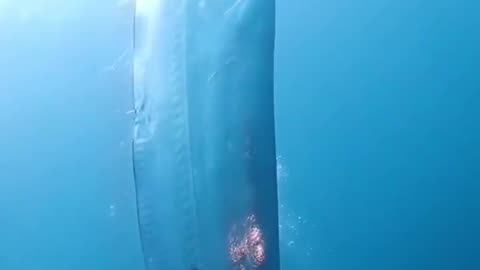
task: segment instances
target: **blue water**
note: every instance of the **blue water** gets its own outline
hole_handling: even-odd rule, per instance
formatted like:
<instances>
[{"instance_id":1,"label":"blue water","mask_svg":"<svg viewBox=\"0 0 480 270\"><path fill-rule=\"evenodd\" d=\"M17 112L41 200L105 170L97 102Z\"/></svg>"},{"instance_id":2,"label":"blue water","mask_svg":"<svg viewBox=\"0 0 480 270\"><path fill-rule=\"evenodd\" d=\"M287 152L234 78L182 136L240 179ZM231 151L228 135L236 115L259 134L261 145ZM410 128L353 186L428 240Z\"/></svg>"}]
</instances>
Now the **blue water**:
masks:
<instances>
[{"instance_id":1,"label":"blue water","mask_svg":"<svg viewBox=\"0 0 480 270\"><path fill-rule=\"evenodd\" d=\"M280 185L280 199L284 204L280 219L293 226L284 229L284 242L290 242L290 247L283 249L282 258L285 269L438 269L478 269L480 265L480 201L477 197L480 193L480 77L479 3L475 1L428 0L404 1L285 1L279 0L277 12L276 90L277 146L283 162L284 180ZM307 223L295 221L299 216Z\"/></svg>"},{"instance_id":2,"label":"blue water","mask_svg":"<svg viewBox=\"0 0 480 270\"><path fill-rule=\"evenodd\" d=\"M126 112L132 109L131 68L127 59L120 58L131 46L130 18L131 10L119 8L114 1L43 1L41 5L33 1L1 1L0 6L0 57L1 61L0 100L0 270L89 269L93 270L122 269L129 270L142 269L141 250L137 231L130 142L131 138L132 116Z\"/></svg>"},{"instance_id":3,"label":"blue water","mask_svg":"<svg viewBox=\"0 0 480 270\"><path fill-rule=\"evenodd\" d=\"M340 270L363 269L480 269L480 199L480 127L480 75L479 3L475 1L432 0L400 1L382 0L352 1L277 0L276 89L275 89L277 141L279 160L281 247L283 269L319 269ZM0 1L0 270L44 269L135 270L143 267L137 226L130 146L132 121L131 64L131 7L127 1L54 1Z\"/></svg>"}]
</instances>

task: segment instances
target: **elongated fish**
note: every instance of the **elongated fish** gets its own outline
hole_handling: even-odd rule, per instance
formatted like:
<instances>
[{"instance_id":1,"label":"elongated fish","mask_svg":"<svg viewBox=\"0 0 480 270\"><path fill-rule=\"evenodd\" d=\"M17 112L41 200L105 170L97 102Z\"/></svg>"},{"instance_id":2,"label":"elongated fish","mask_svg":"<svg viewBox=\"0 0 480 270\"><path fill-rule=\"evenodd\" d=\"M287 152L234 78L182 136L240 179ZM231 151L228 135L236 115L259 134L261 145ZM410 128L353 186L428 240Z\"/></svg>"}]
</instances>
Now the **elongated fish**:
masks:
<instances>
[{"instance_id":1,"label":"elongated fish","mask_svg":"<svg viewBox=\"0 0 480 270\"><path fill-rule=\"evenodd\" d=\"M147 270L239 270L258 269L279 270L277 193L273 105L274 0L138 0L136 4L135 25L134 74L135 116L133 152L140 234Z\"/></svg>"}]
</instances>

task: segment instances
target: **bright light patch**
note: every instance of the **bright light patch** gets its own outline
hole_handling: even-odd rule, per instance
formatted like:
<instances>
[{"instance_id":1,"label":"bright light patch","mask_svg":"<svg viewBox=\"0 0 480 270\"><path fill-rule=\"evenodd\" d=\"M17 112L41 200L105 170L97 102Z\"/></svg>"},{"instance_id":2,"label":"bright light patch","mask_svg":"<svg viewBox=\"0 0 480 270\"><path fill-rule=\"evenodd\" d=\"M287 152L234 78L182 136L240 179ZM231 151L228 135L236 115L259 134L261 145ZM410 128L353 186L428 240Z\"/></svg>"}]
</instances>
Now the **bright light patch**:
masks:
<instances>
[{"instance_id":1,"label":"bright light patch","mask_svg":"<svg viewBox=\"0 0 480 270\"><path fill-rule=\"evenodd\" d=\"M158 0L137 0L136 3L136 10L137 14L147 14L150 12L155 10L156 8L156 7L160 1Z\"/></svg>"}]
</instances>

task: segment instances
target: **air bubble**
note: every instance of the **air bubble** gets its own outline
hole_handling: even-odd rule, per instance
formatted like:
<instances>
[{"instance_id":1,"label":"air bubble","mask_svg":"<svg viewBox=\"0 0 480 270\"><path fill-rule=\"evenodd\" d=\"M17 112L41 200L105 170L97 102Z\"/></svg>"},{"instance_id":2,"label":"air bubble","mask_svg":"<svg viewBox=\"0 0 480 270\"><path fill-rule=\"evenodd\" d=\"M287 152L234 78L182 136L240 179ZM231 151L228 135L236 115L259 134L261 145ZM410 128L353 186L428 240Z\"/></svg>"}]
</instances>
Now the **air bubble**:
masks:
<instances>
[{"instance_id":1,"label":"air bubble","mask_svg":"<svg viewBox=\"0 0 480 270\"><path fill-rule=\"evenodd\" d=\"M110 206L109 204L108 214L111 218L112 217L116 216L116 206L113 204L111 204Z\"/></svg>"}]
</instances>

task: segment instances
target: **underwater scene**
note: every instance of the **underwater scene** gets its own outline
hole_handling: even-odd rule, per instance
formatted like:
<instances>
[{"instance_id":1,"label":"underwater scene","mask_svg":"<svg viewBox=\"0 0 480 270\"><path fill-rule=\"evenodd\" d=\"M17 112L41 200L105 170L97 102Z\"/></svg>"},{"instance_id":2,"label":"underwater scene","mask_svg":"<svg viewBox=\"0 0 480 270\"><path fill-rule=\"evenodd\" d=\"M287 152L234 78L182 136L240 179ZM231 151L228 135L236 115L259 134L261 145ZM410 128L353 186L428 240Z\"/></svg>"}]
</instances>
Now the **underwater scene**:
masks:
<instances>
[{"instance_id":1,"label":"underwater scene","mask_svg":"<svg viewBox=\"0 0 480 270\"><path fill-rule=\"evenodd\" d=\"M480 15L480 2L445 0L372 0L366 1L274 0L82 0L0 0L0 270L253 270L327 270L480 269Z\"/></svg>"}]
</instances>

